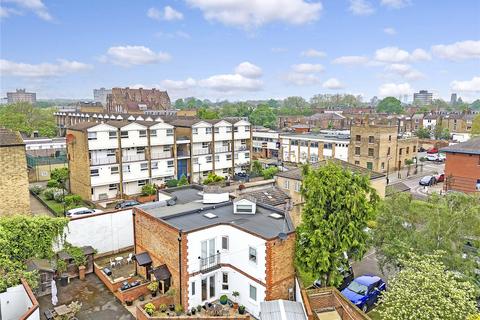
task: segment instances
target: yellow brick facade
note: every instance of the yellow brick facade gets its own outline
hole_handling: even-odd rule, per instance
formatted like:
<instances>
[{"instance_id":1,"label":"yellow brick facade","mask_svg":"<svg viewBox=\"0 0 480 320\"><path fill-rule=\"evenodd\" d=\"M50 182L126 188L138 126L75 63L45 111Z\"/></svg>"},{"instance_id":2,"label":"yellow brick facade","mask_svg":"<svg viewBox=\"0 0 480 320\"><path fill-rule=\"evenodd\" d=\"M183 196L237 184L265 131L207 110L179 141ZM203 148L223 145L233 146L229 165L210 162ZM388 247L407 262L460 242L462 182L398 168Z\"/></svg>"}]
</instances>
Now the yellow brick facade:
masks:
<instances>
[{"instance_id":1,"label":"yellow brick facade","mask_svg":"<svg viewBox=\"0 0 480 320\"><path fill-rule=\"evenodd\" d=\"M91 185L88 143L86 132L71 130L67 130L67 136L73 137L69 143L67 139L67 149L69 166L70 176L70 185L71 193L80 195L84 199L91 200Z\"/></svg>"}]
</instances>

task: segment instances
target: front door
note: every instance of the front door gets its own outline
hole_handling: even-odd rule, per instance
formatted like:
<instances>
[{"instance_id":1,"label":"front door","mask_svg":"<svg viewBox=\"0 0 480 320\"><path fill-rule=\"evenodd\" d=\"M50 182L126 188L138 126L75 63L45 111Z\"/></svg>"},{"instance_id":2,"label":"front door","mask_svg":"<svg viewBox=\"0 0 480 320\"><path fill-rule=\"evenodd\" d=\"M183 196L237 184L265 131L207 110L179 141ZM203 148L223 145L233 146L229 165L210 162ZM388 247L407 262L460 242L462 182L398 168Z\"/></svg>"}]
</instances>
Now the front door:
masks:
<instances>
[{"instance_id":1,"label":"front door","mask_svg":"<svg viewBox=\"0 0 480 320\"><path fill-rule=\"evenodd\" d=\"M205 301L209 299L214 298L216 293L215 282L215 275L211 275L211 276L202 279L201 282L201 291L202 301Z\"/></svg>"},{"instance_id":2,"label":"front door","mask_svg":"<svg viewBox=\"0 0 480 320\"><path fill-rule=\"evenodd\" d=\"M209 239L211 240L206 240L201 242L201 267L205 267L215 262L215 239Z\"/></svg>"}]
</instances>

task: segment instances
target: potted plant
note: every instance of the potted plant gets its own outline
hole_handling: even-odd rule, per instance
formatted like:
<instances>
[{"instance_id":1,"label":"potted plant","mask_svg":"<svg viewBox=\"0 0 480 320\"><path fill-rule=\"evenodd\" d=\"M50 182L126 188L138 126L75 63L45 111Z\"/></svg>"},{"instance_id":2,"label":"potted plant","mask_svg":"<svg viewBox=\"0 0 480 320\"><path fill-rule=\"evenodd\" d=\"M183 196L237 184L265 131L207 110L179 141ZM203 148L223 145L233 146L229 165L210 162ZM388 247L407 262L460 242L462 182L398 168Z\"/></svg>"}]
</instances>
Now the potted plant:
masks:
<instances>
[{"instance_id":1,"label":"potted plant","mask_svg":"<svg viewBox=\"0 0 480 320\"><path fill-rule=\"evenodd\" d=\"M238 308L239 315L240 314L242 315L245 314L245 307L244 305L240 305Z\"/></svg>"},{"instance_id":2,"label":"potted plant","mask_svg":"<svg viewBox=\"0 0 480 320\"><path fill-rule=\"evenodd\" d=\"M163 313L167 311L167 307L168 308L166 304L160 304L158 310Z\"/></svg>"},{"instance_id":3,"label":"potted plant","mask_svg":"<svg viewBox=\"0 0 480 320\"><path fill-rule=\"evenodd\" d=\"M202 306L201 305L197 305L197 307L196 308L198 313L200 313L202 309Z\"/></svg>"},{"instance_id":4,"label":"potted plant","mask_svg":"<svg viewBox=\"0 0 480 320\"><path fill-rule=\"evenodd\" d=\"M195 315L196 313L196 308L192 308L190 311L191 316L192 315Z\"/></svg>"},{"instance_id":5,"label":"potted plant","mask_svg":"<svg viewBox=\"0 0 480 320\"><path fill-rule=\"evenodd\" d=\"M184 309L182 305L179 304L175 306L175 312L177 316L180 316L184 311Z\"/></svg>"},{"instance_id":6,"label":"potted plant","mask_svg":"<svg viewBox=\"0 0 480 320\"><path fill-rule=\"evenodd\" d=\"M170 311L174 311L176 306L174 305L176 304L170 304L168 307L168 308Z\"/></svg>"},{"instance_id":7,"label":"potted plant","mask_svg":"<svg viewBox=\"0 0 480 320\"><path fill-rule=\"evenodd\" d=\"M226 305L228 301L228 297L226 295L222 295L219 300L219 301L222 305Z\"/></svg>"},{"instance_id":8,"label":"potted plant","mask_svg":"<svg viewBox=\"0 0 480 320\"><path fill-rule=\"evenodd\" d=\"M147 284L147 288L151 293L152 297L156 297L158 288L159 287L158 282L154 281L152 281L148 286Z\"/></svg>"},{"instance_id":9,"label":"potted plant","mask_svg":"<svg viewBox=\"0 0 480 320\"><path fill-rule=\"evenodd\" d=\"M145 299L144 295L140 295L139 297L139 301L144 301Z\"/></svg>"},{"instance_id":10,"label":"potted plant","mask_svg":"<svg viewBox=\"0 0 480 320\"><path fill-rule=\"evenodd\" d=\"M235 302L234 300L233 308L236 309L238 308L238 298L240 294L238 291L233 291L232 293L232 297L233 295Z\"/></svg>"},{"instance_id":11,"label":"potted plant","mask_svg":"<svg viewBox=\"0 0 480 320\"><path fill-rule=\"evenodd\" d=\"M67 269L67 265L65 261L60 259L56 261L57 271L58 276L60 276L60 282L61 286L66 286L68 281L68 274L66 274Z\"/></svg>"},{"instance_id":12,"label":"potted plant","mask_svg":"<svg viewBox=\"0 0 480 320\"><path fill-rule=\"evenodd\" d=\"M144 307L144 311L150 316L154 315L153 314L156 310L156 308L154 304L152 303L147 303Z\"/></svg>"},{"instance_id":13,"label":"potted plant","mask_svg":"<svg viewBox=\"0 0 480 320\"><path fill-rule=\"evenodd\" d=\"M131 298L127 298L126 297L125 302L127 306L132 306L133 304L133 299Z\"/></svg>"}]
</instances>

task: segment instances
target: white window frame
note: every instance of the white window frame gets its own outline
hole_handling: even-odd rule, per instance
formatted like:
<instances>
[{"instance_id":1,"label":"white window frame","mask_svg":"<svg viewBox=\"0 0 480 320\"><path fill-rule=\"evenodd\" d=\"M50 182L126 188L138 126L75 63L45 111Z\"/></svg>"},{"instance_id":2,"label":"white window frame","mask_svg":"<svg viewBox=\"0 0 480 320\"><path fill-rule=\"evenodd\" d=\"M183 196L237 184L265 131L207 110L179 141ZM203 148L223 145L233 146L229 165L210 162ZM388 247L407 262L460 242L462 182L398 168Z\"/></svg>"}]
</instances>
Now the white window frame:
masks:
<instances>
[{"instance_id":1,"label":"white window frame","mask_svg":"<svg viewBox=\"0 0 480 320\"><path fill-rule=\"evenodd\" d=\"M116 166L111 166L110 169L110 173L113 174L119 174L119 167L118 165ZM115 168L117 170L112 170Z\"/></svg>"},{"instance_id":2,"label":"white window frame","mask_svg":"<svg viewBox=\"0 0 480 320\"><path fill-rule=\"evenodd\" d=\"M129 131L121 131L121 137L122 139L126 139L129 138Z\"/></svg>"},{"instance_id":3,"label":"white window frame","mask_svg":"<svg viewBox=\"0 0 480 320\"><path fill-rule=\"evenodd\" d=\"M173 136L174 134L174 130L172 129L166 129L166 136Z\"/></svg>"},{"instance_id":4,"label":"white window frame","mask_svg":"<svg viewBox=\"0 0 480 320\"><path fill-rule=\"evenodd\" d=\"M295 190L296 192L300 192L301 190L301 182L297 181L295 183Z\"/></svg>"},{"instance_id":5,"label":"white window frame","mask_svg":"<svg viewBox=\"0 0 480 320\"><path fill-rule=\"evenodd\" d=\"M198 135L198 128L192 128L192 134L194 135Z\"/></svg>"},{"instance_id":6,"label":"white window frame","mask_svg":"<svg viewBox=\"0 0 480 320\"><path fill-rule=\"evenodd\" d=\"M173 168L174 166L174 161L172 160L168 160L167 163L167 167L169 168Z\"/></svg>"},{"instance_id":7,"label":"white window frame","mask_svg":"<svg viewBox=\"0 0 480 320\"><path fill-rule=\"evenodd\" d=\"M157 137L157 130L150 130L150 137Z\"/></svg>"},{"instance_id":8,"label":"white window frame","mask_svg":"<svg viewBox=\"0 0 480 320\"><path fill-rule=\"evenodd\" d=\"M90 169L90 176L93 177L98 177L99 175L99 169ZM96 173L92 173L95 171L96 171Z\"/></svg>"},{"instance_id":9,"label":"white window frame","mask_svg":"<svg viewBox=\"0 0 480 320\"><path fill-rule=\"evenodd\" d=\"M224 271L222 274L221 291L229 291L229 273ZM225 283L224 279L225 275L227 279L225 280L227 280Z\"/></svg>"},{"instance_id":10,"label":"white window frame","mask_svg":"<svg viewBox=\"0 0 480 320\"><path fill-rule=\"evenodd\" d=\"M97 140L97 132L88 132L88 139L89 141L93 140Z\"/></svg>"},{"instance_id":11,"label":"white window frame","mask_svg":"<svg viewBox=\"0 0 480 320\"><path fill-rule=\"evenodd\" d=\"M117 132L115 131L109 131L109 139L117 139Z\"/></svg>"},{"instance_id":12,"label":"white window frame","mask_svg":"<svg viewBox=\"0 0 480 320\"><path fill-rule=\"evenodd\" d=\"M158 161L155 161L151 162L151 169L154 170L158 169Z\"/></svg>"},{"instance_id":13,"label":"white window frame","mask_svg":"<svg viewBox=\"0 0 480 320\"><path fill-rule=\"evenodd\" d=\"M229 249L229 236L226 235L221 237L221 245L222 251L228 251ZM226 239L226 248L224 248L224 239Z\"/></svg>"},{"instance_id":14,"label":"white window frame","mask_svg":"<svg viewBox=\"0 0 480 320\"><path fill-rule=\"evenodd\" d=\"M144 186L148 183L148 180L144 179L145 180L139 180L138 179L137 184L139 187Z\"/></svg>"},{"instance_id":15,"label":"white window frame","mask_svg":"<svg viewBox=\"0 0 480 320\"><path fill-rule=\"evenodd\" d=\"M139 130L139 137L142 138L146 137L147 135L147 130Z\"/></svg>"},{"instance_id":16,"label":"white window frame","mask_svg":"<svg viewBox=\"0 0 480 320\"><path fill-rule=\"evenodd\" d=\"M148 169L148 163L141 163L140 166L140 170L143 171L147 171Z\"/></svg>"},{"instance_id":17,"label":"white window frame","mask_svg":"<svg viewBox=\"0 0 480 320\"><path fill-rule=\"evenodd\" d=\"M118 184L109 184L109 191L118 190Z\"/></svg>"},{"instance_id":18,"label":"white window frame","mask_svg":"<svg viewBox=\"0 0 480 320\"><path fill-rule=\"evenodd\" d=\"M283 188L289 190L289 180L285 179L283 184Z\"/></svg>"},{"instance_id":19,"label":"white window frame","mask_svg":"<svg viewBox=\"0 0 480 320\"><path fill-rule=\"evenodd\" d=\"M258 258L258 254L257 249L251 246L249 246L249 250L248 255L249 261L254 264L257 264ZM254 252L254 255L251 253ZM254 259L251 258L254 257Z\"/></svg>"},{"instance_id":20,"label":"white window frame","mask_svg":"<svg viewBox=\"0 0 480 320\"><path fill-rule=\"evenodd\" d=\"M258 297L258 291L257 287L251 284L249 284L249 298L250 300L255 302L256 304ZM252 296L252 287L254 290L255 296L253 299Z\"/></svg>"},{"instance_id":21,"label":"white window frame","mask_svg":"<svg viewBox=\"0 0 480 320\"><path fill-rule=\"evenodd\" d=\"M207 127L206 130L206 134L212 134L212 128L211 127Z\"/></svg>"}]
</instances>

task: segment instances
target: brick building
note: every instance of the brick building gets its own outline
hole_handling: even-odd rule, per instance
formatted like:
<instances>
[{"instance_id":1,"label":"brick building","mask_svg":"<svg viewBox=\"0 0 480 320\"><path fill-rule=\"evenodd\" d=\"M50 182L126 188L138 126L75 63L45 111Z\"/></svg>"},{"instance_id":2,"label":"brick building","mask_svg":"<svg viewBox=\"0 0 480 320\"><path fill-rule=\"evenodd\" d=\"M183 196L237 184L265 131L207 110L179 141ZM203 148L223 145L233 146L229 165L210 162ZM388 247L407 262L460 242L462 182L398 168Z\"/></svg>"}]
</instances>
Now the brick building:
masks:
<instances>
[{"instance_id":1,"label":"brick building","mask_svg":"<svg viewBox=\"0 0 480 320\"><path fill-rule=\"evenodd\" d=\"M480 138L474 138L468 141L440 149L441 151L446 153L445 168L445 174L446 180L444 184L446 190L452 190L470 193L480 193Z\"/></svg>"},{"instance_id":2,"label":"brick building","mask_svg":"<svg viewBox=\"0 0 480 320\"><path fill-rule=\"evenodd\" d=\"M37 103L36 102L36 93L30 92L26 92L26 89L16 89L16 91L14 92L7 92L7 101L9 104L14 103L23 102L27 102L33 104Z\"/></svg>"},{"instance_id":3,"label":"brick building","mask_svg":"<svg viewBox=\"0 0 480 320\"><path fill-rule=\"evenodd\" d=\"M134 236L136 254L148 254L153 262L149 268L138 268L138 272L143 275L161 266L166 266L170 273L169 286L176 288L177 298L186 309L217 300L223 293L233 300L232 291L239 291L238 303L244 305L249 313L258 318L261 301L293 298L295 275L294 262L295 231L288 214L283 211L261 203L257 203L251 198L241 197L230 202L228 193L203 191L192 186L173 189L159 202L139 206L134 208ZM163 202L174 200L174 205L164 206Z\"/></svg>"},{"instance_id":4,"label":"brick building","mask_svg":"<svg viewBox=\"0 0 480 320\"><path fill-rule=\"evenodd\" d=\"M324 129L347 129L347 124L346 117L339 113L333 112L325 112L323 113L318 113L311 115L313 116L306 117L306 121L308 125L309 125L313 128Z\"/></svg>"},{"instance_id":5,"label":"brick building","mask_svg":"<svg viewBox=\"0 0 480 320\"><path fill-rule=\"evenodd\" d=\"M390 170L398 170L402 168L407 164L406 160L411 160L416 161L418 144L418 138L414 137L404 137L398 134L398 127L387 125L375 125L365 124L363 125L352 125L350 133L350 145L348 153L348 162L378 172L386 172Z\"/></svg>"},{"instance_id":6,"label":"brick building","mask_svg":"<svg viewBox=\"0 0 480 320\"><path fill-rule=\"evenodd\" d=\"M28 214L31 212L30 207L29 193L28 186L29 186L27 169L25 144L19 132L14 132L8 129L0 128L0 167L1 171L0 178L0 216L4 215L21 214Z\"/></svg>"},{"instance_id":7,"label":"brick building","mask_svg":"<svg viewBox=\"0 0 480 320\"><path fill-rule=\"evenodd\" d=\"M107 112L116 113L142 114L147 110L166 110L171 108L171 104L168 92L155 89L145 89L141 88L137 89L133 89L126 87L128 88L112 88L111 94L107 94L106 109Z\"/></svg>"}]
</instances>

